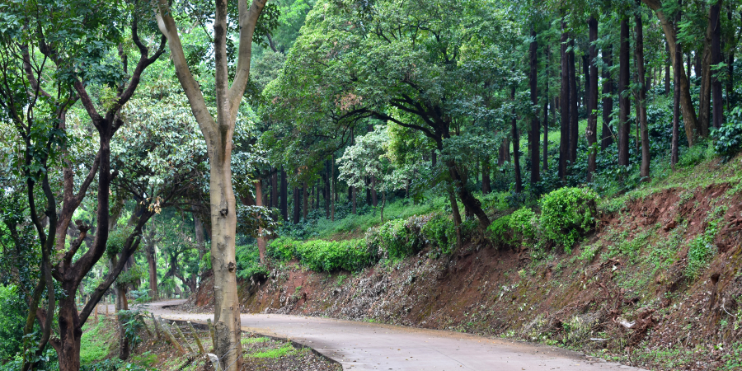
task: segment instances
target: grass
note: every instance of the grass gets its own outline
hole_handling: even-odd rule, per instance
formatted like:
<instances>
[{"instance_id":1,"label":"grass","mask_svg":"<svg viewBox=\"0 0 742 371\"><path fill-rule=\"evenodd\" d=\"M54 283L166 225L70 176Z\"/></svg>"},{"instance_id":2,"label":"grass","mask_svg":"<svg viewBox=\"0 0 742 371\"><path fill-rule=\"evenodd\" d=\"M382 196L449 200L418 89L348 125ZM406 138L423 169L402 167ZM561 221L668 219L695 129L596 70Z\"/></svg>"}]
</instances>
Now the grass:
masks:
<instances>
[{"instance_id":1,"label":"grass","mask_svg":"<svg viewBox=\"0 0 742 371\"><path fill-rule=\"evenodd\" d=\"M256 352L248 355L249 357L256 358L279 358L296 352L296 349L292 345L287 343L280 348L272 349L264 351Z\"/></svg>"},{"instance_id":2,"label":"grass","mask_svg":"<svg viewBox=\"0 0 742 371\"><path fill-rule=\"evenodd\" d=\"M84 325L81 339L80 358L81 364L87 364L101 360L107 356L109 351L108 347L101 344L109 338L109 334L105 334L105 327L106 320L101 320L96 324L89 322Z\"/></svg>"},{"instance_id":3,"label":"grass","mask_svg":"<svg viewBox=\"0 0 742 371\"><path fill-rule=\"evenodd\" d=\"M257 337L255 338L242 338L241 340L241 344L245 345L246 344L252 344L265 342L270 340L269 338L265 337Z\"/></svg>"}]
</instances>

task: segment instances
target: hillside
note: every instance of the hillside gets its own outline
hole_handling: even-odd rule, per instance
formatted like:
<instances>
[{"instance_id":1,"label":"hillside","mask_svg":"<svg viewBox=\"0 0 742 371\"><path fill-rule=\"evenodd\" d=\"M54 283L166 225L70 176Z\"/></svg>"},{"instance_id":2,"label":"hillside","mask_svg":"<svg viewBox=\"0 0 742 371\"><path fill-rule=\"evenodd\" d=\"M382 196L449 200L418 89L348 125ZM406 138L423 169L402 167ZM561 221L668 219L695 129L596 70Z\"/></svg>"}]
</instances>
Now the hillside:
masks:
<instances>
[{"instance_id":1,"label":"hillside","mask_svg":"<svg viewBox=\"0 0 742 371\"><path fill-rule=\"evenodd\" d=\"M322 316L467 332L487 336L506 337L567 347L600 357L658 370L730 370L742 367L742 290L740 232L742 228L742 192L739 184L740 158L724 163L711 158L630 192L600 201L596 229L586 234L569 254L555 244L534 240L500 245L476 235L451 254L443 254L429 244L413 255L400 260L382 259L379 263L356 272L338 271L325 274L313 271L294 259L286 263L274 261L270 275L242 281L240 300L243 312L277 313ZM200 308L211 305L211 285L207 282L190 302Z\"/></svg>"}]
</instances>

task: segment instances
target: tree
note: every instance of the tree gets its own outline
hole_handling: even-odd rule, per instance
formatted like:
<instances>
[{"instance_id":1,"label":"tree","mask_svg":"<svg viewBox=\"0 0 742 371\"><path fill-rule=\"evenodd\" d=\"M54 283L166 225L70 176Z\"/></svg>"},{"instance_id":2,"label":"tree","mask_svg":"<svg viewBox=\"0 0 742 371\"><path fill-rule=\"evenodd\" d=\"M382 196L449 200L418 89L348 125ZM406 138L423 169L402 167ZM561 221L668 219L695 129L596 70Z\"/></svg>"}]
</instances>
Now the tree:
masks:
<instances>
[{"instance_id":1,"label":"tree","mask_svg":"<svg viewBox=\"0 0 742 371\"><path fill-rule=\"evenodd\" d=\"M239 24L239 45L236 70L230 87L229 78L227 48L228 20L228 3L223 0L217 0L213 19L214 37L216 118L209 112L200 87L192 75L187 62L169 3L164 0L158 0L157 22L160 30L167 39L178 78L188 100L195 118L207 143L207 151L210 164L210 201L212 236L211 257L215 283L215 316L216 340L215 349L226 371L241 370L242 361L240 337L241 330L236 278L235 237L237 218L237 208L232 182L231 163L232 141L238 109L249 78L252 40L261 13L267 0L253 0L248 9L246 0L238 0L238 18L229 20Z\"/></svg>"}]
</instances>

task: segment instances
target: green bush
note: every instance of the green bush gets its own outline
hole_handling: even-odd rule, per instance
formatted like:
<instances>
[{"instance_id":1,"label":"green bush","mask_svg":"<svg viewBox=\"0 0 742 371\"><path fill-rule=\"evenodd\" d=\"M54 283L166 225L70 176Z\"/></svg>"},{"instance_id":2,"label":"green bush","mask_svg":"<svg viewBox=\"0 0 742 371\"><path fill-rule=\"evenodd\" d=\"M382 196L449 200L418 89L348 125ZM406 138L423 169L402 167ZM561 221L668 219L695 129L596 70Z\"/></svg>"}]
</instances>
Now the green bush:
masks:
<instances>
[{"instance_id":1,"label":"green bush","mask_svg":"<svg viewBox=\"0 0 742 371\"><path fill-rule=\"evenodd\" d=\"M529 240L533 240L536 236L538 221L538 216L529 207L524 207L511 214L508 222L508 226L511 230L515 239L523 242Z\"/></svg>"},{"instance_id":2,"label":"green bush","mask_svg":"<svg viewBox=\"0 0 742 371\"><path fill-rule=\"evenodd\" d=\"M368 253L364 239L358 239L354 240L334 241L317 240L313 240L298 244L296 248L296 254L300 262L312 270L320 272L332 272L340 270L353 271L357 271L376 263L375 255Z\"/></svg>"},{"instance_id":3,"label":"green bush","mask_svg":"<svg viewBox=\"0 0 742 371\"><path fill-rule=\"evenodd\" d=\"M241 278L248 279L258 276L266 277L270 273L266 267L260 263L260 257L258 248L255 244L236 246L237 276Z\"/></svg>"},{"instance_id":4,"label":"green bush","mask_svg":"<svg viewBox=\"0 0 742 371\"><path fill-rule=\"evenodd\" d=\"M597 204L599 197L596 192L588 188L578 188L566 187L551 192L543 197L540 202L541 207L540 226L545 238L551 240L564 247L565 251L569 253L574 245L582 235L591 230L594 226L597 213Z\"/></svg>"},{"instance_id":5,"label":"green bush","mask_svg":"<svg viewBox=\"0 0 742 371\"><path fill-rule=\"evenodd\" d=\"M714 150L726 160L732 157L742 149L742 111L739 107L735 107L727 117L727 122L720 128L713 131L712 135L714 142Z\"/></svg>"},{"instance_id":6,"label":"green bush","mask_svg":"<svg viewBox=\"0 0 742 371\"><path fill-rule=\"evenodd\" d=\"M716 247L713 243L719 228L719 224L722 219L719 219L710 221L705 231L690 242L688 253L688 263L685 274L689 278L693 280L700 276L702 271L708 264L716 252Z\"/></svg>"},{"instance_id":7,"label":"green bush","mask_svg":"<svg viewBox=\"0 0 742 371\"><path fill-rule=\"evenodd\" d=\"M422 236L432 245L440 249L444 253L450 253L455 248L456 242L456 231L453 221L446 215L439 213L432 216L421 228Z\"/></svg>"},{"instance_id":8,"label":"green bush","mask_svg":"<svg viewBox=\"0 0 742 371\"><path fill-rule=\"evenodd\" d=\"M0 311L3 315L0 318L0 337L3 341L0 341L0 361L12 359L17 353L21 352L22 348L23 329L25 322L24 312L29 307L23 301L18 291L17 286L13 285L5 286L0 284Z\"/></svg>"},{"instance_id":9,"label":"green bush","mask_svg":"<svg viewBox=\"0 0 742 371\"><path fill-rule=\"evenodd\" d=\"M495 220L491 223L487 229L487 233L489 238L496 244L512 244L512 234L509 225L511 215L505 215Z\"/></svg>"},{"instance_id":10,"label":"green bush","mask_svg":"<svg viewBox=\"0 0 742 371\"><path fill-rule=\"evenodd\" d=\"M267 254L271 257L280 261L286 261L290 260L295 257L296 252L296 248L299 242L288 237L281 237L271 241L267 248Z\"/></svg>"},{"instance_id":11,"label":"green bush","mask_svg":"<svg viewBox=\"0 0 742 371\"><path fill-rule=\"evenodd\" d=\"M397 259L406 257L418 252L423 247L423 242L419 227L413 222L401 219L387 222L379 228L380 247L387 253L389 258Z\"/></svg>"}]
</instances>

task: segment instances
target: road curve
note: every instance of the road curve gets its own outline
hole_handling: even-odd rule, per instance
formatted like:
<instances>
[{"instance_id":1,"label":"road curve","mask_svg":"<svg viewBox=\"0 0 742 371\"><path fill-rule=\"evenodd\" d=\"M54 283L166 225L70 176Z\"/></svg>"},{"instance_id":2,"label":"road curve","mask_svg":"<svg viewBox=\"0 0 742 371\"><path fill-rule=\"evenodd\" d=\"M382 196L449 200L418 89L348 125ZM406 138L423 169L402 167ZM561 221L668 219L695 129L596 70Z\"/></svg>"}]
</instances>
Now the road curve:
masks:
<instances>
[{"instance_id":1,"label":"road curve","mask_svg":"<svg viewBox=\"0 0 742 371\"><path fill-rule=\"evenodd\" d=\"M484 371L563 370L578 371L641 370L636 368L598 360L590 360L580 354L556 348L498 339L492 339L467 334L324 318L268 314L241 314L243 330L274 337L286 338L314 349L325 356L342 364L344 370L414 370L437 371L473 370ZM180 304L184 300L150 303L148 310L167 319L178 319L204 323L214 314L204 313L197 314L182 312L169 307Z\"/></svg>"}]
</instances>

